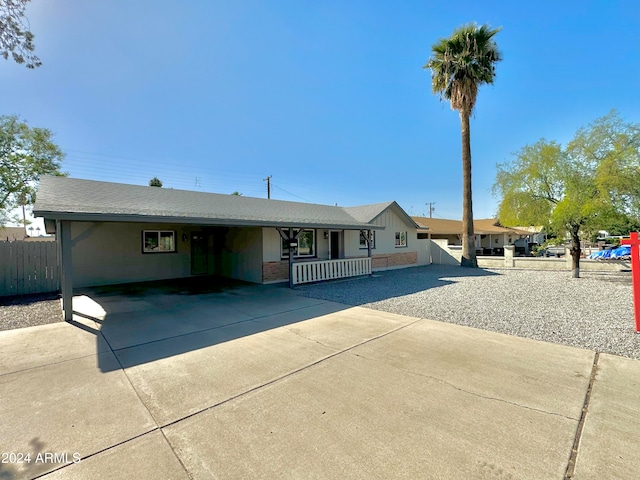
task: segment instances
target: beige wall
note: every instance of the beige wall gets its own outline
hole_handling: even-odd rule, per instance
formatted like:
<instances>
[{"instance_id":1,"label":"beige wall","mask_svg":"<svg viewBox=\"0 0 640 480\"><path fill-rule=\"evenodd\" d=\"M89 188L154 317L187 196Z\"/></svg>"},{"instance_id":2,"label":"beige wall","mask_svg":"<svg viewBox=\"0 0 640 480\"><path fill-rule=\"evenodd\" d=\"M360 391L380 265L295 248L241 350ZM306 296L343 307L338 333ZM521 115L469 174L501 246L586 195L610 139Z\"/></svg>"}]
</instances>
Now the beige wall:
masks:
<instances>
[{"instance_id":1,"label":"beige wall","mask_svg":"<svg viewBox=\"0 0 640 480\"><path fill-rule=\"evenodd\" d=\"M447 244L452 245L461 245L461 238L459 235L453 234L431 234L431 239L434 240L441 240L443 239L447 240Z\"/></svg>"},{"instance_id":2,"label":"beige wall","mask_svg":"<svg viewBox=\"0 0 640 480\"><path fill-rule=\"evenodd\" d=\"M178 278L191 276L191 247L190 240L192 232L202 232L205 228L197 226L151 223L72 222L71 230L72 242L72 259L74 287L92 286ZM254 282L262 282L262 233L260 228L209 228L209 243L208 274L216 273L232 278ZM142 230L176 230L176 252L164 253L142 253ZM183 242L183 234L187 240Z\"/></svg>"},{"instance_id":3,"label":"beige wall","mask_svg":"<svg viewBox=\"0 0 640 480\"><path fill-rule=\"evenodd\" d=\"M449 248L447 239L431 239L431 259L433 264L456 265L460 265L462 254L461 248L455 249Z\"/></svg>"},{"instance_id":4,"label":"beige wall","mask_svg":"<svg viewBox=\"0 0 640 480\"><path fill-rule=\"evenodd\" d=\"M419 251L418 252L418 265L425 265L433 263L431 259L432 253L431 248L432 242L428 239L417 239Z\"/></svg>"},{"instance_id":5,"label":"beige wall","mask_svg":"<svg viewBox=\"0 0 640 480\"><path fill-rule=\"evenodd\" d=\"M71 227L73 279L74 287L101 285L184 277L190 275L190 233L197 230L189 227L164 224L135 223L83 222L72 222ZM142 230L176 230L176 253L142 253ZM182 234L187 234L187 242L182 241Z\"/></svg>"},{"instance_id":6,"label":"beige wall","mask_svg":"<svg viewBox=\"0 0 640 480\"><path fill-rule=\"evenodd\" d=\"M221 274L226 277L258 283L262 283L262 267L263 249L262 228L258 227L233 227L226 230L226 234L224 238L224 245L221 255Z\"/></svg>"},{"instance_id":7,"label":"beige wall","mask_svg":"<svg viewBox=\"0 0 640 480\"><path fill-rule=\"evenodd\" d=\"M266 262L275 262L281 260L281 237L278 231L272 227L263 227L262 233L263 260Z\"/></svg>"}]
</instances>

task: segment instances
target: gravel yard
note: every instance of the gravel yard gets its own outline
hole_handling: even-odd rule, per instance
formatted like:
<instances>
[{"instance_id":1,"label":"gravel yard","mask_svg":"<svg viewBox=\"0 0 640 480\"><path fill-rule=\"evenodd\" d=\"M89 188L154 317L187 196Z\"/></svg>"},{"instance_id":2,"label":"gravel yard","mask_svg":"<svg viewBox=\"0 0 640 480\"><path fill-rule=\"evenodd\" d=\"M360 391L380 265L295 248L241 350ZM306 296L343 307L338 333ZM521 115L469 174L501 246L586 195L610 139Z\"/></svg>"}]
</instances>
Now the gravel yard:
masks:
<instances>
[{"instance_id":1,"label":"gravel yard","mask_svg":"<svg viewBox=\"0 0 640 480\"><path fill-rule=\"evenodd\" d=\"M634 333L632 292L630 273L599 273L583 272L581 279L572 279L569 272L516 270L510 269L485 269L471 270L458 267L432 265L430 266L393 270L377 273L370 277L300 286L296 288L298 294L351 305L358 305L394 313L458 324L522 337L574 346L634 358L640 360L640 334ZM62 321L61 306L58 294L40 294L10 298L0 298L0 331Z\"/></svg>"},{"instance_id":2,"label":"gravel yard","mask_svg":"<svg viewBox=\"0 0 640 480\"><path fill-rule=\"evenodd\" d=\"M61 307L60 296L56 293L28 295L16 297L0 297L0 331L59 322L63 320Z\"/></svg>"},{"instance_id":3,"label":"gravel yard","mask_svg":"<svg viewBox=\"0 0 640 480\"><path fill-rule=\"evenodd\" d=\"M389 312L446 322L544 341L557 343L640 359L640 334L634 333L632 290L630 273L599 273L583 272L580 279L572 279L569 272L492 269L471 270L453 266L433 265L375 273L373 277L300 286L296 289L302 295L353 305L358 305Z\"/></svg>"}]
</instances>

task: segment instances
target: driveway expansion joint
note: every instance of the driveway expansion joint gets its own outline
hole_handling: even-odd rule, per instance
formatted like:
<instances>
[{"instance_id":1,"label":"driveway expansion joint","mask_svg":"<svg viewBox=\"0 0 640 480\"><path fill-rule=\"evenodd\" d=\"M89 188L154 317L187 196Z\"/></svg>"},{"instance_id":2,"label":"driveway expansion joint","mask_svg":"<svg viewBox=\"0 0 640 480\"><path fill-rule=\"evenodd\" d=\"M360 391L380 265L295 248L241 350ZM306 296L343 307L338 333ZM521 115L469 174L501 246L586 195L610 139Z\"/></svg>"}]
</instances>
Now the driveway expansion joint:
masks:
<instances>
[{"instance_id":1,"label":"driveway expansion joint","mask_svg":"<svg viewBox=\"0 0 640 480\"><path fill-rule=\"evenodd\" d=\"M594 359L591 372L590 379L585 396L584 402L580 419L577 427L571 452L565 473L564 480L569 480L573 478L578 455L581 438L589 407L591 396L597 373L600 352L596 351L594 354Z\"/></svg>"},{"instance_id":2,"label":"driveway expansion joint","mask_svg":"<svg viewBox=\"0 0 640 480\"><path fill-rule=\"evenodd\" d=\"M313 362L280 376L258 385L220 401L212 405L208 406L177 419L171 421L160 426L161 429L171 426L210 410L257 391L263 388L277 383L283 380L324 362L332 358L345 353L351 353L353 349L381 338L408 327L422 320L416 319L415 321L398 327L372 338L364 340L359 343L327 355Z\"/></svg>"},{"instance_id":3,"label":"driveway expansion joint","mask_svg":"<svg viewBox=\"0 0 640 480\"><path fill-rule=\"evenodd\" d=\"M135 440L151 433L161 430L157 425L156 427L137 435L104 448L97 451L84 456L79 459L78 463L85 460L103 453ZM31 478L31 480L36 480L40 478L45 477L50 474L56 471L64 469L71 466L75 464L75 462L70 462L48 471Z\"/></svg>"},{"instance_id":4,"label":"driveway expansion joint","mask_svg":"<svg viewBox=\"0 0 640 480\"><path fill-rule=\"evenodd\" d=\"M89 357L94 357L100 354L93 353L88 354L80 356L57 361L29 367L4 373L0 373L0 377L16 374L47 367L55 365L58 365L79 360Z\"/></svg>"}]
</instances>

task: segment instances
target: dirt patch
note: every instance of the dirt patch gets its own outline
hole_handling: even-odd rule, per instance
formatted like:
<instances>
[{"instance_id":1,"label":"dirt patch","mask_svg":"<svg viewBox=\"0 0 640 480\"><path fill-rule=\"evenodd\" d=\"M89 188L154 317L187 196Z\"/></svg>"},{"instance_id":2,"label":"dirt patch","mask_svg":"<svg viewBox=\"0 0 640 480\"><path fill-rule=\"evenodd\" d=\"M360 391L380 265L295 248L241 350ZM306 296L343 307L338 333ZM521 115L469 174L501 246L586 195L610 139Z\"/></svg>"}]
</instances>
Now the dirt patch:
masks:
<instances>
[{"instance_id":1,"label":"dirt patch","mask_svg":"<svg viewBox=\"0 0 640 480\"><path fill-rule=\"evenodd\" d=\"M48 293L44 294L27 295L16 297L4 297L0 298L0 331L59 322L63 321L60 297L59 293Z\"/></svg>"}]
</instances>

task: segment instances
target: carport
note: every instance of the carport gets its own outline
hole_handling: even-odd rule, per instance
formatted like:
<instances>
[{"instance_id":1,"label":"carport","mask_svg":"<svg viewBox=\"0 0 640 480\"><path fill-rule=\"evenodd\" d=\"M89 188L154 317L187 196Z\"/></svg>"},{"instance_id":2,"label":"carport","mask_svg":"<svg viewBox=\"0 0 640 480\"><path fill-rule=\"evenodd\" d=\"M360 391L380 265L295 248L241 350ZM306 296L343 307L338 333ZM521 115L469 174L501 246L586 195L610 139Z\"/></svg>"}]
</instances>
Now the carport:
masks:
<instances>
[{"instance_id":1,"label":"carport","mask_svg":"<svg viewBox=\"0 0 640 480\"><path fill-rule=\"evenodd\" d=\"M329 232L360 231L367 240L372 231L383 227L357 221L341 207L140 186L57 177L42 177L33 215L44 217L48 233L56 233L60 245L62 302L65 320L73 319L73 287L81 287L187 277L193 275L220 275L256 283L265 283L264 267L267 251L275 249L279 261L282 238L290 249L297 247L298 236L305 230ZM370 273L371 247L367 251L368 264L352 268L353 260L341 258L335 270L341 277ZM294 256L288 256L289 282L293 283ZM333 234L316 241L315 250L320 241L331 241ZM324 270L315 266L316 273Z\"/></svg>"}]
</instances>

